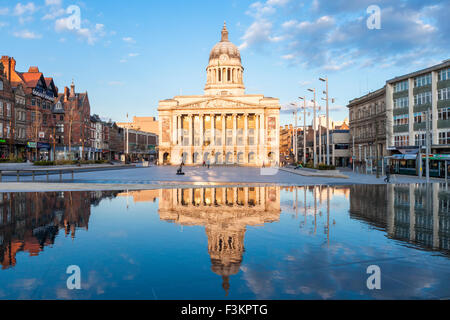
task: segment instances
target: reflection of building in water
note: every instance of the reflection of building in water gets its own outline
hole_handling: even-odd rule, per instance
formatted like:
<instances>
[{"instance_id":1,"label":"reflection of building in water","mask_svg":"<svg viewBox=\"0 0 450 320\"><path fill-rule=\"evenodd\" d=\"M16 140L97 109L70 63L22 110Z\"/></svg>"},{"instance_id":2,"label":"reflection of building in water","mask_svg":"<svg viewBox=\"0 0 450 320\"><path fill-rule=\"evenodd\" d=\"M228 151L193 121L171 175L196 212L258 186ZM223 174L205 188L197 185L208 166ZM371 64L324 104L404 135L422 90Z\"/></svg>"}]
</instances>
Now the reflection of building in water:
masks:
<instances>
[{"instance_id":1,"label":"reflection of building in water","mask_svg":"<svg viewBox=\"0 0 450 320\"><path fill-rule=\"evenodd\" d=\"M385 227L389 237L413 243L427 249L449 251L450 247L450 192L444 188L440 188L439 184L421 185L413 184L409 185L351 186L351 192L350 213L352 218L359 218L377 227Z\"/></svg>"},{"instance_id":2,"label":"reflection of building in water","mask_svg":"<svg viewBox=\"0 0 450 320\"><path fill-rule=\"evenodd\" d=\"M45 246L52 245L60 229L64 229L65 235L74 238L76 229L83 228L87 230L89 221L91 204L96 206L102 198L113 195L114 192L49 192L45 193L0 193L0 262L3 269L15 266L17 253L21 251L27 252L34 257L44 250Z\"/></svg>"},{"instance_id":3,"label":"reflection of building in water","mask_svg":"<svg viewBox=\"0 0 450 320\"><path fill-rule=\"evenodd\" d=\"M159 214L161 219L186 226L205 226L208 242L208 250L212 265L212 271L223 277L223 287L228 296L229 286L229 276L237 274L243 259L244 247L244 238L247 226L260 226L264 224L279 221L280 213L280 187L231 187L229 188L209 188L160 190Z\"/></svg>"},{"instance_id":4,"label":"reflection of building in water","mask_svg":"<svg viewBox=\"0 0 450 320\"><path fill-rule=\"evenodd\" d=\"M159 195L159 190L143 190L141 191L131 191L119 194L118 197L130 197L132 198L134 203L143 202L155 202Z\"/></svg>"}]
</instances>

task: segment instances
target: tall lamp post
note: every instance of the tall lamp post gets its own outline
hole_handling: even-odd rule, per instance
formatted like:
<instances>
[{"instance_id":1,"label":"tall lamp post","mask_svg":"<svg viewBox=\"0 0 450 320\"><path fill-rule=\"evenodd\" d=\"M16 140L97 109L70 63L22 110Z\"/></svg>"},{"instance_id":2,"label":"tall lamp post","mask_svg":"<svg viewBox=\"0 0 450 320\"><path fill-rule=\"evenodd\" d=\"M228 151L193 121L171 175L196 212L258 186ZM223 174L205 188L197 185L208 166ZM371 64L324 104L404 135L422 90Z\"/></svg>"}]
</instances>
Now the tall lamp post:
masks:
<instances>
[{"instance_id":1,"label":"tall lamp post","mask_svg":"<svg viewBox=\"0 0 450 320\"><path fill-rule=\"evenodd\" d=\"M313 155L314 167L318 166L317 165L316 148L316 92L315 88L313 89L308 89L308 91L313 92L314 96L314 99L312 100L313 104L313 130L314 134L313 141Z\"/></svg>"},{"instance_id":2,"label":"tall lamp post","mask_svg":"<svg viewBox=\"0 0 450 320\"><path fill-rule=\"evenodd\" d=\"M306 98L304 97L299 97L300 100L303 100L304 105L303 108L304 115L303 118L304 122L303 137L303 162L305 166L306 164Z\"/></svg>"},{"instance_id":3,"label":"tall lamp post","mask_svg":"<svg viewBox=\"0 0 450 320\"><path fill-rule=\"evenodd\" d=\"M292 141L293 145L293 150L295 163L299 162L298 161L297 141L297 123L298 111L298 107L296 104L292 103L291 102L291 107L292 105L295 109L295 111L293 113L294 118L293 131L292 129L293 135Z\"/></svg>"},{"instance_id":4,"label":"tall lamp post","mask_svg":"<svg viewBox=\"0 0 450 320\"><path fill-rule=\"evenodd\" d=\"M327 77L325 78L319 78L319 80L326 83L326 91L324 91L324 93L326 96L325 101L326 99L326 150L326 164L329 165L330 165L330 159L329 146L330 142L329 131L329 102L328 83L328 79Z\"/></svg>"}]
</instances>

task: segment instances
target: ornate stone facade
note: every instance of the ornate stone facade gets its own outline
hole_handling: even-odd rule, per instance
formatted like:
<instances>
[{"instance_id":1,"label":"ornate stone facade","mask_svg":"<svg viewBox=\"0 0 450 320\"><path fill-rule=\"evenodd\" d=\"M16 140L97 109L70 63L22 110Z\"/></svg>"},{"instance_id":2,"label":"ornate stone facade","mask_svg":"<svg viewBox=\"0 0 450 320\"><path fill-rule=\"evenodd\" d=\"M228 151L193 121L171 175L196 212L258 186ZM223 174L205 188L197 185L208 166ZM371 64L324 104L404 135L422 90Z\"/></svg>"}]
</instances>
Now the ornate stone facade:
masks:
<instances>
[{"instance_id":1,"label":"ornate stone facade","mask_svg":"<svg viewBox=\"0 0 450 320\"><path fill-rule=\"evenodd\" d=\"M222 30L222 39L211 51L207 73L207 82L204 95L182 96L176 96L171 99L160 101L158 109L159 117L160 144L159 153L159 163L177 165L183 162L188 165L202 164L204 162L212 164L234 164L260 166L278 163L279 156L279 115L280 105L278 99L259 95L246 95L244 91L243 74L244 70L238 48L228 40L228 32L225 24Z\"/></svg>"}]
</instances>

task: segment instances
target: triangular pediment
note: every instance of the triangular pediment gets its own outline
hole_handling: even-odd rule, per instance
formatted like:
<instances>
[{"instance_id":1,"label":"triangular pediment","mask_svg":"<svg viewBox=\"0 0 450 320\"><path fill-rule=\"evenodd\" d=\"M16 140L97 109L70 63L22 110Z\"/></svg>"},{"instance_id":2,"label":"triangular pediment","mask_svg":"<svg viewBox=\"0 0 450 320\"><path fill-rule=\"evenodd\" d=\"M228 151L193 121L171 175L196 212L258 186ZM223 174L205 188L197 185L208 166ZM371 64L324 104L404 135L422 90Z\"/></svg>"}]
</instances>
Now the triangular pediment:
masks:
<instances>
[{"instance_id":1,"label":"triangular pediment","mask_svg":"<svg viewBox=\"0 0 450 320\"><path fill-rule=\"evenodd\" d=\"M237 99L233 99L232 97L210 97L196 101L178 105L177 108L195 108L199 109L208 108L243 108L260 107L260 105L241 101Z\"/></svg>"}]
</instances>

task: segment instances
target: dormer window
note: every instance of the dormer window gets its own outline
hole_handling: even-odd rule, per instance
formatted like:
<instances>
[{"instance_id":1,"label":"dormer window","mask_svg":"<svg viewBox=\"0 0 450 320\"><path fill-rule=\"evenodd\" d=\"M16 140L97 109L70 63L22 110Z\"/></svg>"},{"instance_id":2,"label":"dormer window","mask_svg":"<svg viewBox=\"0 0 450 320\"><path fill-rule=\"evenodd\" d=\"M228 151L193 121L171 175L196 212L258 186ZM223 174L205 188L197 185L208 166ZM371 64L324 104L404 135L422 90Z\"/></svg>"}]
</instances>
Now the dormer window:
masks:
<instances>
[{"instance_id":1,"label":"dormer window","mask_svg":"<svg viewBox=\"0 0 450 320\"><path fill-rule=\"evenodd\" d=\"M4 81L0 80L0 90L3 90L3 82Z\"/></svg>"},{"instance_id":2,"label":"dormer window","mask_svg":"<svg viewBox=\"0 0 450 320\"><path fill-rule=\"evenodd\" d=\"M55 107L57 110L61 110L62 109L62 105L61 102L58 102Z\"/></svg>"}]
</instances>

